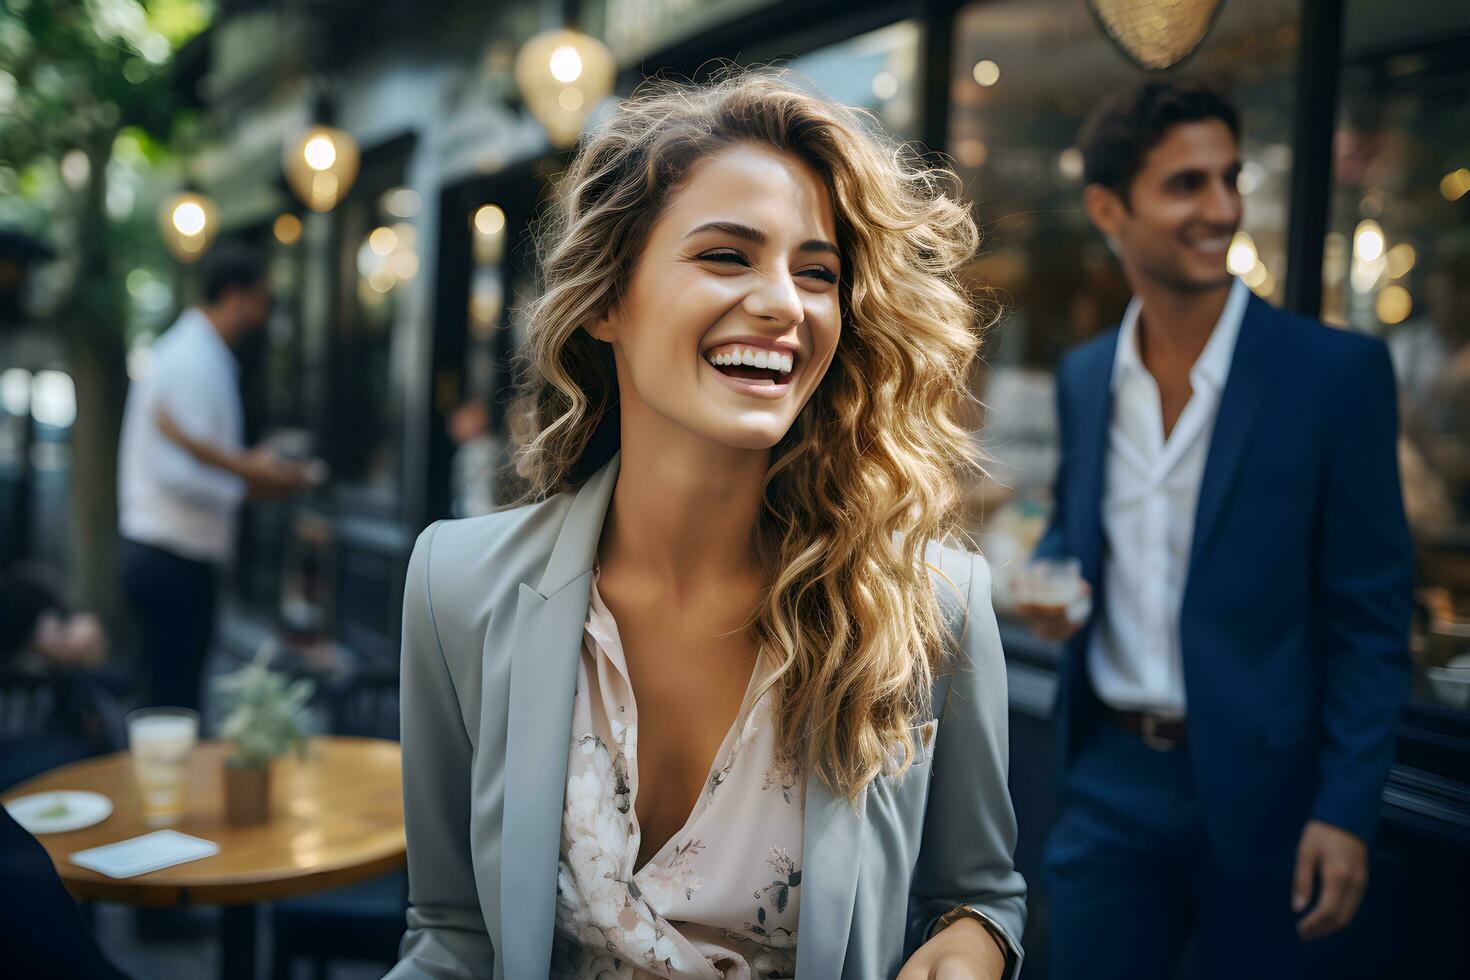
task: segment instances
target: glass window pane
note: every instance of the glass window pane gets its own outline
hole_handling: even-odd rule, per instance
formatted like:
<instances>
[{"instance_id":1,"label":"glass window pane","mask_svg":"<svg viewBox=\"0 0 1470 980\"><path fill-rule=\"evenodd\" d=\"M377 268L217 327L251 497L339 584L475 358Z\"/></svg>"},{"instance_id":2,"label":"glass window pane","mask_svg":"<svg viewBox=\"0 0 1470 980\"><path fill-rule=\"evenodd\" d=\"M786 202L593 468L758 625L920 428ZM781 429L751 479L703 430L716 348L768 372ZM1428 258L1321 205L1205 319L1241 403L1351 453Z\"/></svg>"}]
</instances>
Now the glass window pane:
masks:
<instances>
[{"instance_id":1,"label":"glass window pane","mask_svg":"<svg viewBox=\"0 0 1470 980\"><path fill-rule=\"evenodd\" d=\"M1400 457L1406 505L1417 548L1418 604L1414 638L1418 695L1438 703L1470 710L1470 39L1470 8L1459 4L1357 0L1348 4L1340 106L1335 143L1330 224L1323 261L1323 317L1330 322L1383 337L1388 343L1399 385L1401 421ZM1460 38L1426 44L1424 38Z\"/></svg>"},{"instance_id":2,"label":"glass window pane","mask_svg":"<svg viewBox=\"0 0 1470 980\"><path fill-rule=\"evenodd\" d=\"M838 103L870 111L887 134L903 139L918 138L921 124L918 97L918 65L921 31L917 21L908 20L896 23L810 52L787 62L788 67L811 81L819 92Z\"/></svg>"},{"instance_id":3,"label":"glass window pane","mask_svg":"<svg viewBox=\"0 0 1470 980\"><path fill-rule=\"evenodd\" d=\"M1120 269L1082 210L1082 158L1074 143L1083 120L1101 97L1146 78L1111 44L1082 3L1070 0L979 0L962 9L956 22L948 150L972 200L986 240L969 273L979 289L994 289L1004 312L987 350L988 367L977 380L977 392L985 403L1006 408L988 411L983 432L993 477L972 494L972 524L985 518L986 540L994 558L1029 551L1044 525L1056 460L1051 371L1062 351L1117 322L1129 296ZM1257 293L1277 305L1283 300L1294 94L1300 10L1299 0L1232 0L1194 56L1162 77L1205 81L1226 92L1241 111L1244 209L1243 232L1250 236L1255 258L1240 271Z\"/></svg>"}]
</instances>

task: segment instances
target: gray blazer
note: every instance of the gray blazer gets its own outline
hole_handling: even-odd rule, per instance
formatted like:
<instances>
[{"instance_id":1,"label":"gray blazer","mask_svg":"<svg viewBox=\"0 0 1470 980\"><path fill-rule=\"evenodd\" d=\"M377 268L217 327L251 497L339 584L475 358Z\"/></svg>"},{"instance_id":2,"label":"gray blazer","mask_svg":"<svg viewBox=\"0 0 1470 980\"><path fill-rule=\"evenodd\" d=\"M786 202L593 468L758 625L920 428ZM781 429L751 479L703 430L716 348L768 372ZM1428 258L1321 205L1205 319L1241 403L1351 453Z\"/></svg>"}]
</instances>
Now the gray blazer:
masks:
<instances>
[{"instance_id":1,"label":"gray blazer","mask_svg":"<svg viewBox=\"0 0 1470 980\"><path fill-rule=\"evenodd\" d=\"M405 592L402 661L402 746L411 905L394 979L486 977L538 980L548 975L554 924L561 820L576 673L595 553L618 471L617 456L576 491L484 517L435 524L422 533L411 557ZM1016 826L1007 784L1007 681L983 559L932 544L928 558L949 581L935 580L967 658L935 684L936 726L930 748L902 779L880 775L852 807L812 776L807 780L797 972L801 979L893 977L939 916L961 903L973 905L1010 939L1016 975L1025 913L1024 882L1012 865Z\"/></svg>"}]
</instances>

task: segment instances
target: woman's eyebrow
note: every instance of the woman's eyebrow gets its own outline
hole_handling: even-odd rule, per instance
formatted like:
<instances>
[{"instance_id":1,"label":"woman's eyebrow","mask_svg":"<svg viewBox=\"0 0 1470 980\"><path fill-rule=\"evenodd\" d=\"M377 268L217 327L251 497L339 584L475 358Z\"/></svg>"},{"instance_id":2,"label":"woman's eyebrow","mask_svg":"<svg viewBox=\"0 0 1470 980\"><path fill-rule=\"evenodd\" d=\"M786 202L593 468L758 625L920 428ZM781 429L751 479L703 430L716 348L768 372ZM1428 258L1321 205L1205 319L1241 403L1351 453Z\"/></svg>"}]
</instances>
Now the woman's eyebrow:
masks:
<instances>
[{"instance_id":1,"label":"woman's eyebrow","mask_svg":"<svg viewBox=\"0 0 1470 980\"><path fill-rule=\"evenodd\" d=\"M699 225L686 235L686 239L705 232L720 232L749 241L757 245L764 246L769 239L761 229L735 222L723 221L711 221ZM804 242L798 247L798 251L807 251L828 252L840 258L840 253L836 245L828 241L817 239L811 239Z\"/></svg>"}]
</instances>

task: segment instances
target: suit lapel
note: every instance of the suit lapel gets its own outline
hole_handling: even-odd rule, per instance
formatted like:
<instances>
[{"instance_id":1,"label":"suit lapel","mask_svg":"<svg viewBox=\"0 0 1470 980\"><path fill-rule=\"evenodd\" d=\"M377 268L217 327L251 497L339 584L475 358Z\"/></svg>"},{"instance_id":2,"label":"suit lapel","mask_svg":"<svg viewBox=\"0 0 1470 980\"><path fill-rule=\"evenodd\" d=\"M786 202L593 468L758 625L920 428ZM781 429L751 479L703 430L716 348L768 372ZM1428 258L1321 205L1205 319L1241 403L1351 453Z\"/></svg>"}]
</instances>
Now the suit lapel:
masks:
<instances>
[{"instance_id":1,"label":"suit lapel","mask_svg":"<svg viewBox=\"0 0 1470 980\"><path fill-rule=\"evenodd\" d=\"M1280 359L1272 356L1269 316L1272 311L1263 301L1251 296L1240 330L1213 430L1201 482L1190 554L1190 577L1219 521L1249 440L1254 419Z\"/></svg>"},{"instance_id":2,"label":"suit lapel","mask_svg":"<svg viewBox=\"0 0 1470 980\"><path fill-rule=\"evenodd\" d=\"M579 489L558 532L545 572L537 586L520 584L512 634L510 683L506 743L501 889L502 934L508 938L500 951L508 977L548 975L553 935L560 834L577 667L591 587L591 571L620 460L616 457Z\"/></svg>"},{"instance_id":3,"label":"suit lapel","mask_svg":"<svg viewBox=\"0 0 1470 980\"><path fill-rule=\"evenodd\" d=\"M1084 578L1096 588L1100 585L1103 543L1101 517L1102 496L1105 489L1105 472L1108 437L1113 404L1112 377L1119 334L1115 331L1110 341L1097 351L1098 363L1085 375L1080 401L1080 427L1073 492L1079 505L1074 512L1080 516L1077 543Z\"/></svg>"},{"instance_id":4,"label":"suit lapel","mask_svg":"<svg viewBox=\"0 0 1470 980\"><path fill-rule=\"evenodd\" d=\"M499 952L505 958L506 976L543 976L548 974L554 921L560 831L577 662L590 587L590 575L548 598L522 583L516 612L506 745L501 892L503 935L510 938Z\"/></svg>"},{"instance_id":5,"label":"suit lapel","mask_svg":"<svg viewBox=\"0 0 1470 980\"><path fill-rule=\"evenodd\" d=\"M862 848L867 794L865 789L855 808L844 798L833 793L809 767L804 808L801 917L796 976L841 976L852 923Z\"/></svg>"}]
</instances>

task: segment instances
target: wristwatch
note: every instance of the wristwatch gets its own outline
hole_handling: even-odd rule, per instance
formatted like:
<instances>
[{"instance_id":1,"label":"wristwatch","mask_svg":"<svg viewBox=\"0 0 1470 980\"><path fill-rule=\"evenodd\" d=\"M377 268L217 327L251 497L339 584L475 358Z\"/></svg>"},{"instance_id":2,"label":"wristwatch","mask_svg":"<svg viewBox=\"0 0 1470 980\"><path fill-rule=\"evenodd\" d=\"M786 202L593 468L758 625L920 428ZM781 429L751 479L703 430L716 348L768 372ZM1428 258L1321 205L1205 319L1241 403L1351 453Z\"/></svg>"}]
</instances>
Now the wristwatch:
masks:
<instances>
[{"instance_id":1,"label":"wristwatch","mask_svg":"<svg viewBox=\"0 0 1470 980\"><path fill-rule=\"evenodd\" d=\"M1019 958L1019 951L1005 932L989 915L968 904L960 904L936 919L926 938L931 938L946 927L961 919L973 919L980 923L991 936L1003 952L1006 963L1006 975L1009 976Z\"/></svg>"}]
</instances>

